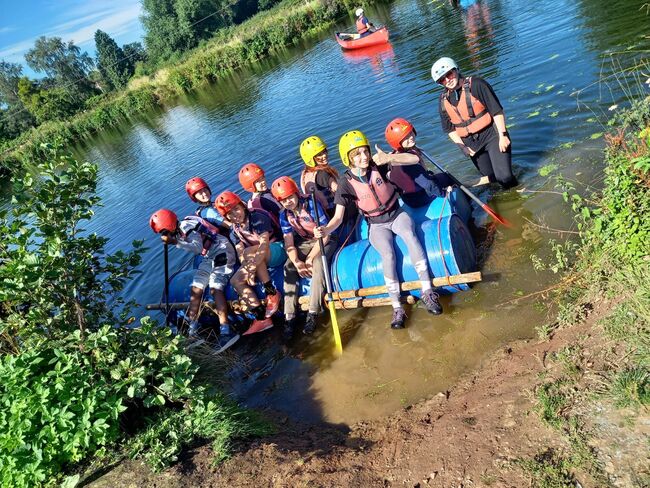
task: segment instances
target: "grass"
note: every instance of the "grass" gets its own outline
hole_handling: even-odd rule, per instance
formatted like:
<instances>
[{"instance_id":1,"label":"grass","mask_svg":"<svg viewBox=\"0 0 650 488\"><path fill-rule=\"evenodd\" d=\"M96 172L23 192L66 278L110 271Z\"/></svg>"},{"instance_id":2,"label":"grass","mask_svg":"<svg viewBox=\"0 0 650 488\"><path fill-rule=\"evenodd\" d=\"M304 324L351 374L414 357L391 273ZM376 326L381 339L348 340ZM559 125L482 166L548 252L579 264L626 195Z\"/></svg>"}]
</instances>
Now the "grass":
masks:
<instances>
[{"instance_id":1,"label":"grass","mask_svg":"<svg viewBox=\"0 0 650 488\"><path fill-rule=\"evenodd\" d=\"M549 449L538 454L531 459L527 459L519 460L517 463L530 478L531 485L537 488L576 488L576 481L571 471L574 467L570 460L563 457L554 449Z\"/></svg>"}]
</instances>

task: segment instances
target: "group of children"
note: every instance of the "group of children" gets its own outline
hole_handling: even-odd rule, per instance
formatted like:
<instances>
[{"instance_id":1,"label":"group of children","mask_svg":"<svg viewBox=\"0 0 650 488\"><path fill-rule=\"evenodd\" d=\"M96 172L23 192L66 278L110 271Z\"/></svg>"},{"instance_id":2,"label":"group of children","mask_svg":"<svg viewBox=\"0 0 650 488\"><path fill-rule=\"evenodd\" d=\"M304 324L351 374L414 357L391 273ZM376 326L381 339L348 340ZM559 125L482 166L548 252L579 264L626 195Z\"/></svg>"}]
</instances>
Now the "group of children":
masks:
<instances>
[{"instance_id":1,"label":"group of children","mask_svg":"<svg viewBox=\"0 0 650 488\"><path fill-rule=\"evenodd\" d=\"M299 185L289 176L278 177L268 189L263 168L253 163L246 164L239 172L239 183L252 195L246 203L233 191L224 191L212 201L212 193L206 181L195 176L186 183L186 190L190 198L199 205L195 213L181 220L171 210L160 209L151 216L150 224L155 233L159 233L163 242L202 256L191 285L191 301L186 315L190 337L197 335L199 307L207 285L211 290L220 324L219 351L230 347L239 337L230 325L224 290L229 282L236 291L243 309L255 318L250 328L259 331L272 326L272 316L279 310L282 296L271 280L269 269L284 264L284 335L288 341L298 327L297 292L300 277L311 277L308 314L301 323L303 333L310 334L314 331L325 291L325 273L330 271L323 268L318 241L322 237L328 263L340 243L337 229L360 214L368 220L370 244L381 254L385 281L394 311L390 326L395 329L403 329L406 315L400 301L400 286L393 243L394 235L399 235L407 245L411 261L417 272L422 286L421 300L429 313L440 314L442 309L432 285L425 252L416 234L413 219L400 207L399 198L412 207L428 205L432 199L451 189L447 180L428 171L415 142L416 132L412 124L399 117L388 124L384 135L394 151L387 153L376 146L377 152L372 156L370 143L364 134L356 130L345 133L339 141L339 153L346 170L341 176L330 164L326 144L317 136L307 137L300 146L300 154L305 164ZM266 300L264 305L253 288L257 282L262 284ZM309 198L313 190L317 199Z\"/></svg>"}]
</instances>

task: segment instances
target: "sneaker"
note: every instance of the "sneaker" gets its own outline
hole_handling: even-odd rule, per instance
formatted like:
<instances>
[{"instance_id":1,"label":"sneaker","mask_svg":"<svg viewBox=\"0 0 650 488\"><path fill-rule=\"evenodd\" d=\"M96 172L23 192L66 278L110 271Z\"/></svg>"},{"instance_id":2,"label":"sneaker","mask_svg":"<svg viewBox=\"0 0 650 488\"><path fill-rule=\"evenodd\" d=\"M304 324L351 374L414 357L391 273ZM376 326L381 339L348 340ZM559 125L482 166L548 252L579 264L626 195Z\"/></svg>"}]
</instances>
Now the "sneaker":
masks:
<instances>
[{"instance_id":1,"label":"sneaker","mask_svg":"<svg viewBox=\"0 0 650 488\"><path fill-rule=\"evenodd\" d=\"M308 313L305 322L303 329L303 333L307 335L309 335L313 333L316 327L316 323L318 318L318 314L312 313Z\"/></svg>"},{"instance_id":2,"label":"sneaker","mask_svg":"<svg viewBox=\"0 0 650 488\"><path fill-rule=\"evenodd\" d=\"M421 294L421 299L427 311L432 314L437 315L442 314L443 309L439 301L439 295L431 289Z\"/></svg>"},{"instance_id":3,"label":"sneaker","mask_svg":"<svg viewBox=\"0 0 650 488\"><path fill-rule=\"evenodd\" d=\"M295 317L285 321L283 328L283 337L286 342L290 341L293 336L294 331L296 327L297 322L297 318Z\"/></svg>"},{"instance_id":4,"label":"sneaker","mask_svg":"<svg viewBox=\"0 0 650 488\"><path fill-rule=\"evenodd\" d=\"M267 301L266 306L266 312L265 317L268 318L275 314L278 311L282 296L280 292L276 290L276 293L271 295L267 295L266 300Z\"/></svg>"},{"instance_id":5,"label":"sneaker","mask_svg":"<svg viewBox=\"0 0 650 488\"><path fill-rule=\"evenodd\" d=\"M215 354L218 354L224 351L230 347L238 341L241 335L234 333L228 334L220 334L217 345L215 347Z\"/></svg>"},{"instance_id":6,"label":"sneaker","mask_svg":"<svg viewBox=\"0 0 650 488\"><path fill-rule=\"evenodd\" d=\"M262 320L254 320L250 327L242 335L248 335L266 330L274 326L273 322L271 318L267 318Z\"/></svg>"},{"instance_id":7,"label":"sneaker","mask_svg":"<svg viewBox=\"0 0 650 488\"><path fill-rule=\"evenodd\" d=\"M393 310L393 315L391 323L391 328L396 329L403 329L405 326L406 313L402 307Z\"/></svg>"}]
</instances>

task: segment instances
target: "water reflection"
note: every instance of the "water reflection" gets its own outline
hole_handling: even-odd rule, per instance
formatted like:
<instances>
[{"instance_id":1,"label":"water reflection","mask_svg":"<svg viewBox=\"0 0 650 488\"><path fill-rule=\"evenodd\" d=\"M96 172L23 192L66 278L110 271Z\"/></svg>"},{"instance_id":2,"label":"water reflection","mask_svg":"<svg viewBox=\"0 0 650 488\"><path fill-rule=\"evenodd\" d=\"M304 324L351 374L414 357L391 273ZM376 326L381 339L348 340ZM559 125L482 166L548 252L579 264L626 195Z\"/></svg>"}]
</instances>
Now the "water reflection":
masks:
<instances>
[{"instance_id":1,"label":"water reflection","mask_svg":"<svg viewBox=\"0 0 650 488\"><path fill-rule=\"evenodd\" d=\"M380 45L370 46L365 48L350 50L342 50L343 56L346 61L351 64L366 63L370 64L372 70L375 75L381 78L389 72L388 69L393 67L395 58L395 54L391 43L386 43Z\"/></svg>"}]
</instances>

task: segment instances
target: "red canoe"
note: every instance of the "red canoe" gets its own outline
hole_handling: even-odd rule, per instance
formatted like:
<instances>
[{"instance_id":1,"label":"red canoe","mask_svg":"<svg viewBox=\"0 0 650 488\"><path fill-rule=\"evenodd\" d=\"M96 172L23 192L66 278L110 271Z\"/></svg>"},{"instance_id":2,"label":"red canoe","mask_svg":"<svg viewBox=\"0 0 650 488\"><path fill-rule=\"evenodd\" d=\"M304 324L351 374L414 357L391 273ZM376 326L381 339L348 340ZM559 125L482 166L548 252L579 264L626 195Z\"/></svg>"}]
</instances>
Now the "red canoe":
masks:
<instances>
[{"instance_id":1,"label":"red canoe","mask_svg":"<svg viewBox=\"0 0 650 488\"><path fill-rule=\"evenodd\" d=\"M386 27L384 26L372 33L361 38L358 34L336 33L336 40L343 49L357 49L386 43L389 39L389 33Z\"/></svg>"}]
</instances>

